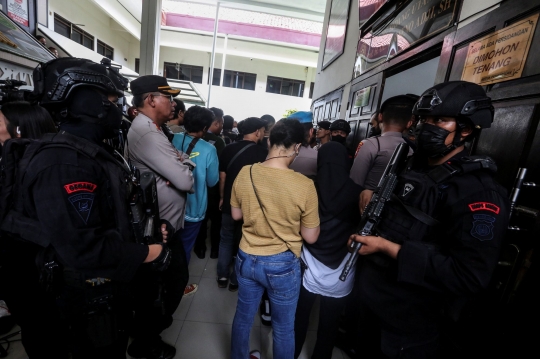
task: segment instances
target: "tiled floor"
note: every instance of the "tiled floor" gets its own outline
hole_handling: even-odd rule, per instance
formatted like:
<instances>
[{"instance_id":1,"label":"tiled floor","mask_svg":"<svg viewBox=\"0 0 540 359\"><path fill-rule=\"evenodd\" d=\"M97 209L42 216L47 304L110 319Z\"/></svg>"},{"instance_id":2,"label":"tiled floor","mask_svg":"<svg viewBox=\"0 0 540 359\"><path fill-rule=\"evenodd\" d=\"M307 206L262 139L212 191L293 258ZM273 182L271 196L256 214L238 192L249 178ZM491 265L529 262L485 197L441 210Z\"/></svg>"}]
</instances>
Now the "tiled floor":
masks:
<instances>
[{"instance_id":1,"label":"tiled floor","mask_svg":"<svg viewBox=\"0 0 540 359\"><path fill-rule=\"evenodd\" d=\"M205 259L199 259L193 254L191 258L190 269L190 283L199 283L199 289L195 294L182 299L181 303L174 315L174 321L171 327L164 331L162 336L165 341L175 345L177 349L176 359L226 359L230 357L230 344L231 328L236 308L237 294L217 287L216 272L217 259L210 259L208 249ZM256 349L261 350L261 359L272 359L272 328L262 325L259 317L257 314L251 334L251 350ZM318 318L318 308L316 305L312 313L310 329L308 333L300 359L307 359L311 357L316 334L316 325ZM19 340L11 344L7 358L12 359L28 359ZM337 348L334 348L332 359L348 359L347 355ZM13 338L18 339L20 335Z\"/></svg>"}]
</instances>

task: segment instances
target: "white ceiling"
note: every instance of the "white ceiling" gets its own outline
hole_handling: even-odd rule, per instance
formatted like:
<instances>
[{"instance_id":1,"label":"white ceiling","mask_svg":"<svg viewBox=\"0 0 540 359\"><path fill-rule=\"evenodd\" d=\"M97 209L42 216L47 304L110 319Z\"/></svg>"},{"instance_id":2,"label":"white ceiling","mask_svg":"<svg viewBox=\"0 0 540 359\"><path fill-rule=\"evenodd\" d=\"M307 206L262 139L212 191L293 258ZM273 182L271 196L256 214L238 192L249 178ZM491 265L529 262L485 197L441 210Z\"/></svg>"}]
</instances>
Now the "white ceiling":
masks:
<instances>
[{"instance_id":1,"label":"white ceiling","mask_svg":"<svg viewBox=\"0 0 540 359\"><path fill-rule=\"evenodd\" d=\"M299 18L314 21L323 22L325 9L327 0L236 0L225 0L220 2L221 6L251 11L262 12L276 15ZM116 0L140 22L142 9L142 0ZM188 2L196 3L216 5L218 0L191 0ZM183 0L171 0L169 1L187 2Z\"/></svg>"}]
</instances>

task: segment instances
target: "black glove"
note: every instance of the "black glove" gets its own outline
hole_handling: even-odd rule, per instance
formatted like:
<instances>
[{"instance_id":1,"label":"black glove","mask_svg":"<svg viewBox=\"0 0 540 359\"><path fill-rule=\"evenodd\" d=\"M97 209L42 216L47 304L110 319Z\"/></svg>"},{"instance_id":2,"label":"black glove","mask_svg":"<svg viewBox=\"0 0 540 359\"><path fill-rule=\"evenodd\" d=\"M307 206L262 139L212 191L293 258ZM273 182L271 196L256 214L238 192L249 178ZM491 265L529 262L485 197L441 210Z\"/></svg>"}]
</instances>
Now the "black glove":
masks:
<instances>
[{"instance_id":1,"label":"black glove","mask_svg":"<svg viewBox=\"0 0 540 359\"><path fill-rule=\"evenodd\" d=\"M172 256L172 252L168 246L164 243L159 243L162 247L161 253L159 255L155 260L149 263L154 271L158 271L162 272L166 270L168 267L171 261Z\"/></svg>"}]
</instances>

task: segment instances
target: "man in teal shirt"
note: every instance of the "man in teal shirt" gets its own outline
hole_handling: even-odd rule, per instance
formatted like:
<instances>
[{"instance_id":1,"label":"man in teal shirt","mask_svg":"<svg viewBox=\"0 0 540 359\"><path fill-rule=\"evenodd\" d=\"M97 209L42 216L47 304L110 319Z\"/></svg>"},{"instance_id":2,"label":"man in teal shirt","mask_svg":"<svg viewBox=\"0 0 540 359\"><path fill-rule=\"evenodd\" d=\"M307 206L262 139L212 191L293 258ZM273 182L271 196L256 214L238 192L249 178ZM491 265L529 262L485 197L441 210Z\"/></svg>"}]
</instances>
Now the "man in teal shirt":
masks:
<instances>
[{"instance_id":1,"label":"man in teal shirt","mask_svg":"<svg viewBox=\"0 0 540 359\"><path fill-rule=\"evenodd\" d=\"M181 133L175 134L172 142L175 147L185 155L189 155L189 159L197 165L193 170L193 175L195 180L194 189L194 193L188 194L186 208L184 228L181 229L180 237L185 249L187 262L189 263L193 247L206 213L207 207L208 188L216 185L219 179L218 164L218 159L216 148L211 144L202 139L207 130L214 120L214 114L208 109L198 106L192 106L184 113L184 126L187 133ZM197 288L196 284L187 285L184 296L195 292Z\"/></svg>"}]
</instances>

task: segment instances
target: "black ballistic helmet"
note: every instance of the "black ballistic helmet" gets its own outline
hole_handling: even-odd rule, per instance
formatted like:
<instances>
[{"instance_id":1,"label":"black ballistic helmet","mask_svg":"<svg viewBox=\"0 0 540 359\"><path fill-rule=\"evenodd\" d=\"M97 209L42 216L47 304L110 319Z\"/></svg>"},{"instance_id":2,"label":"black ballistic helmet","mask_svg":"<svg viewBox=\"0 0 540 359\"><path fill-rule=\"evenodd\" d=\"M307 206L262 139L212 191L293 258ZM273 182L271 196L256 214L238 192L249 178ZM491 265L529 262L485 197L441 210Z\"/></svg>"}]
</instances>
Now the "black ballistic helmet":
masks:
<instances>
[{"instance_id":1,"label":"black ballistic helmet","mask_svg":"<svg viewBox=\"0 0 540 359\"><path fill-rule=\"evenodd\" d=\"M128 80L119 73L118 68L112 66L110 59L104 57L100 64L87 59L67 57L55 59L39 65L34 69L33 78L35 83L32 98L44 106L58 106L65 105L70 99L72 93L75 88L87 86L96 88L108 93L115 93L120 97L124 97L124 92L127 88Z\"/></svg>"},{"instance_id":2,"label":"black ballistic helmet","mask_svg":"<svg viewBox=\"0 0 540 359\"><path fill-rule=\"evenodd\" d=\"M458 121L461 119L468 119L478 129L491 127L494 114L494 109L492 105L491 98L487 96L483 88L476 84L464 81L452 81L436 85L424 92L416 103L413 108L413 115L422 117L424 116L455 117Z\"/></svg>"},{"instance_id":3,"label":"black ballistic helmet","mask_svg":"<svg viewBox=\"0 0 540 359\"><path fill-rule=\"evenodd\" d=\"M341 119L337 120L335 120L335 121L331 123L330 128L329 126L330 131L341 130L349 134L351 130L349 123L345 120Z\"/></svg>"}]
</instances>

